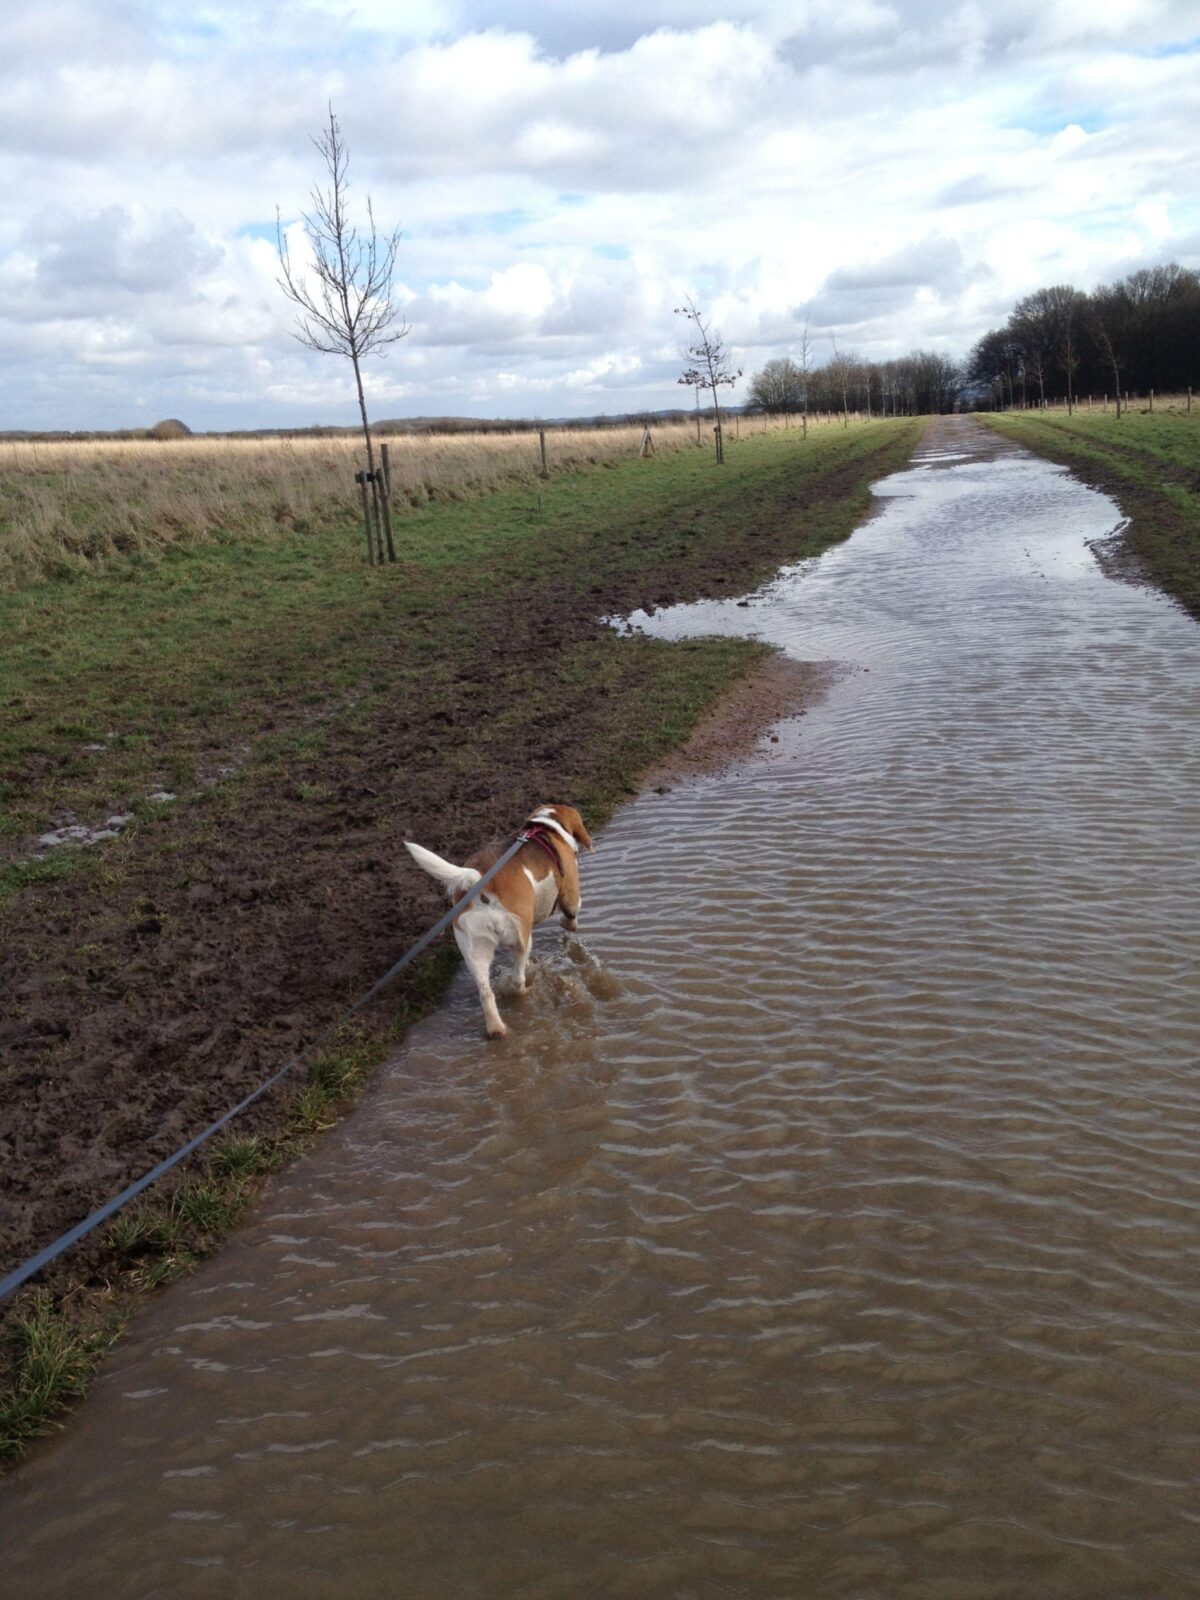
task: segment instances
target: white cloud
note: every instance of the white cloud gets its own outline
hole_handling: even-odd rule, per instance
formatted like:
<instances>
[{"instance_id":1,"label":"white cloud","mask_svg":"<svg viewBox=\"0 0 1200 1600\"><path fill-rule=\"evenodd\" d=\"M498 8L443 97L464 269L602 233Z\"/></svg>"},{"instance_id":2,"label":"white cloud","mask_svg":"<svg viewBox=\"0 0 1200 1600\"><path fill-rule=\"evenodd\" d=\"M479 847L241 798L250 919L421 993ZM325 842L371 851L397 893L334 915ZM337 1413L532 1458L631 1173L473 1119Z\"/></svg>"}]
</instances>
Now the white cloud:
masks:
<instances>
[{"instance_id":1,"label":"white cloud","mask_svg":"<svg viewBox=\"0 0 1200 1600\"><path fill-rule=\"evenodd\" d=\"M674 403L678 337L670 306L695 292L749 368L794 345L805 317L869 354L888 355L919 342L962 351L1020 295L1051 281L1091 284L1171 255L1200 266L1194 174L1200 167L1200 82L1193 7L1184 0L1009 0L1002 9L976 0L853 0L836 8L802 0L586 0L554 9L532 0L246 0L208 0L48 0L0 18L0 358L6 366L1 424L117 425L144 407L204 426L351 416L345 372L289 342L289 312L274 283L273 208L295 219L319 170L310 144L333 97L350 147L354 203L370 191L381 223L401 223L400 295L413 332L370 377L387 409L568 412Z\"/></svg>"},{"instance_id":2,"label":"white cloud","mask_svg":"<svg viewBox=\"0 0 1200 1600\"><path fill-rule=\"evenodd\" d=\"M28 240L36 255L38 288L46 295L60 301L80 290L90 299L98 292L106 296L143 296L183 286L215 264L220 252L200 239L193 224L176 209L150 214L144 208L113 205L81 218L42 210L28 229Z\"/></svg>"}]
</instances>

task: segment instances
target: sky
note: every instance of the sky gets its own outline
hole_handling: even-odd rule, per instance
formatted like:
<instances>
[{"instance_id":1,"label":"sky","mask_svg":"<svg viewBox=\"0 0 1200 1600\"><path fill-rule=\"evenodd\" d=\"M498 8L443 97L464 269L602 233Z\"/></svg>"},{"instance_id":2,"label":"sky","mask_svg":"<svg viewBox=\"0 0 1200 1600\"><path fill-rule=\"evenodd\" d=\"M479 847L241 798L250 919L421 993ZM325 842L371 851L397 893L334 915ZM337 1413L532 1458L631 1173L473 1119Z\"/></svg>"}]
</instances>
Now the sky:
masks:
<instances>
[{"instance_id":1,"label":"sky","mask_svg":"<svg viewBox=\"0 0 1200 1600\"><path fill-rule=\"evenodd\" d=\"M1200 7L1186 0L562 0L40 0L0 11L0 428L119 429L177 416L196 431L354 422L356 411L349 362L302 349L277 281L276 212L301 252L300 220L323 167L312 141L334 105L350 156L351 208L401 232L394 293L410 333L364 368L372 416L570 417L684 405L681 300L693 297L748 375L774 356L797 355L805 323L817 364L838 349L881 360L919 346L960 357L1027 292L1062 281L1087 289L1167 259L1200 269Z\"/></svg>"}]
</instances>

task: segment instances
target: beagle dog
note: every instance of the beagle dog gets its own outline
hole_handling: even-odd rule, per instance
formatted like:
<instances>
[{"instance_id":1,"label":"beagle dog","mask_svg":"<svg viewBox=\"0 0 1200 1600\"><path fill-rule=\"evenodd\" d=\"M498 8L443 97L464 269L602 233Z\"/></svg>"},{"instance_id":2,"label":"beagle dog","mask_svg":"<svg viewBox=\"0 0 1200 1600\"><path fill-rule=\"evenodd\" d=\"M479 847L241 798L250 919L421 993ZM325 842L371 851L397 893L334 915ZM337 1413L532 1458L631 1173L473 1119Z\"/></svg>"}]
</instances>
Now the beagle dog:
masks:
<instances>
[{"instance_id":1,"label":"beagle dog","mask_svg":"<svg viewBox=\"0 0 1200 1600\"><path fill-rule=\"evenodd\" d=\"M580 844L591 851L594 847L579 812L569 805L552 804L535 809L518 836L523 845L453 923L456 941L479 990L488 1038L501 1038L508 1030L500 1017L489 975L496 950L504 947L515 951L515 974L518 990L528 989L527 969L534 927L561 908L563 928L574 932L581 903L577 857ZM508 848L492 847L474 854L464 866L457 866L414 843L405 841L406 848L418 866L446 887L450 900L456 904Z\"/></svg>"}]
</instances>

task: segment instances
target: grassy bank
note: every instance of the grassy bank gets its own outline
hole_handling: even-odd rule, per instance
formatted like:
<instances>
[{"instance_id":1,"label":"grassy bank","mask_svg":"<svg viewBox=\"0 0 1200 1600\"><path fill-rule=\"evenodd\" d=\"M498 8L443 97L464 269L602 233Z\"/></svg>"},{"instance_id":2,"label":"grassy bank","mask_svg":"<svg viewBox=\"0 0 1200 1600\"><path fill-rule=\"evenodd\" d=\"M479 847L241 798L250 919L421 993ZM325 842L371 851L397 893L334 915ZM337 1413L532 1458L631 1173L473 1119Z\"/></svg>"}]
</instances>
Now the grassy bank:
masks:
<instances>
[{"instance_id":1,"label":"grassy bank","mask_svg":"<svg viewBox=\"0 0 1200 1600\"><path fill-rule=\"evenodd\" d=\"M1078 411L1073 417L1058 413L1008 413L981 419L1036 453L1070 467L1081 479L1113 496L1131 521L1124 542L1150 578L1200 618L1200 410L1161 409L1125 411L1119 420L1114 412Z\"/></svg>"},{"instance_id":2,"label":"grassy bank","mask_svg":"<svg viewBox=\"0 0 1200 1600\"><path fill-rule=\"evenodd\" d=\"M921 425L899 422L742 438L721 470L701 450L566 470L483 497L423 506L400 520L398 565L366 568L351 514L273 540L226 537L112 561L101 571L35 583L0 598L1 793L0 982L11 1002L0 1028L0 1262L12 1266L170 1152L320 1034L441 911L433 885L397 863L402 837L417 837L451 856L513 826L540 800L573 799L594 828L763 651L742 640L663 642L618 637L599 620L641 606L736 592L847 535L870 506L869 482L904 463ZM346 1102L399 1031L440 993L452 963L440 952L365 1015L363 1029L312 1077L255 1105L224 1147L63 1261L10 1309L4 1337L0 1448L18 1454L111 1337L131 1293L172 1277L219 1240L261 1178ZM69 819L98 825L114 814L131 819L105 844L30 858L38 834Z\"/></svg>"}]
</instances>

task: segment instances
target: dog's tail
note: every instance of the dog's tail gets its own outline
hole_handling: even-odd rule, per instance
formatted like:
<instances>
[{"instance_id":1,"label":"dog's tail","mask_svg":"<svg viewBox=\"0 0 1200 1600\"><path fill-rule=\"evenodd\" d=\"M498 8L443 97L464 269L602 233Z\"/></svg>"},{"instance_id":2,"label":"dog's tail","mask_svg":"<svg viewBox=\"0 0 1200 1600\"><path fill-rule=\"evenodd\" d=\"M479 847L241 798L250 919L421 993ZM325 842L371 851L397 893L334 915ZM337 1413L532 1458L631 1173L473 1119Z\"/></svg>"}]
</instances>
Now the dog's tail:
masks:
<instances>
[{"instance_id":1,"label":"dog's tail","mask_svg":"<svg viewBox=\"0 0 1200 1600\"><path fill-rule=\"evenodd\" d=\"M481 873L474 868L454 865L428 850L412 842L405 841L405 845L416 864L432 877L445 886L448 894L452 899L470 889L481 878Z\"/></svg>"}]
</instances>

